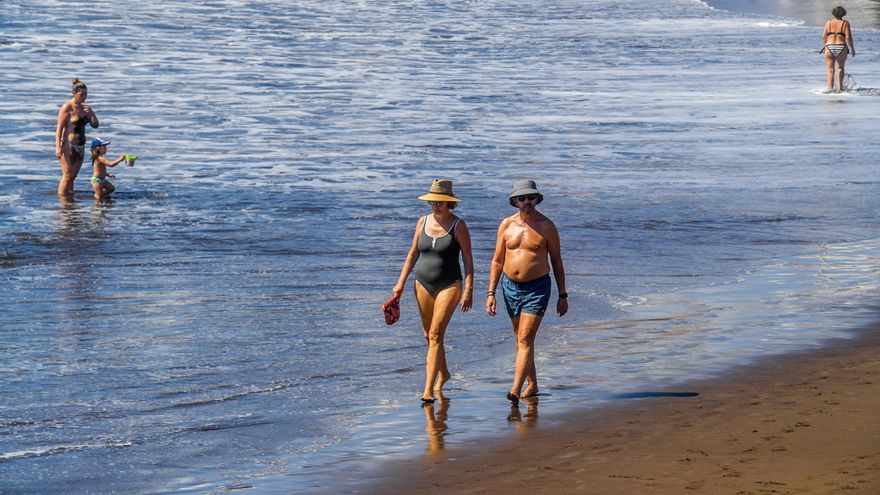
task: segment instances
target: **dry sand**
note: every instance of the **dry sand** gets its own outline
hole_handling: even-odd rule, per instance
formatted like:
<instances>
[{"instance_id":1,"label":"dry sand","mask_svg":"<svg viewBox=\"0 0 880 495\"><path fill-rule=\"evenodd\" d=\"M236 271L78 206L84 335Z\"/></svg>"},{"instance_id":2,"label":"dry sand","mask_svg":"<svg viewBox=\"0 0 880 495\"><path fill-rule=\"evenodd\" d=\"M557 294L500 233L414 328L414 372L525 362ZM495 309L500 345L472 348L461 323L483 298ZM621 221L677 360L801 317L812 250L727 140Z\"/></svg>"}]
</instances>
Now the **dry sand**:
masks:
<instances>
[{"instance_id":1,"label":"dry sand","mask_svg":"<svg viewBox=\"0 0 880 495\"><path fill-rule=\"evenodd\" d=\"M529 410L525 401L520 405L522 424L515 438L488 442L396 464L367 493L421 493L470 494L500 493L657 494L705 493L712 494L880 494L880 328L872 328L855 340L831 342L827 348L805 354L772 358L734 371L721 378L677 387L675 392L697 392L696 397L666 396L621 401L612 407L572 414L560 426L528 428Z\"/></svg>"}]
</instances>

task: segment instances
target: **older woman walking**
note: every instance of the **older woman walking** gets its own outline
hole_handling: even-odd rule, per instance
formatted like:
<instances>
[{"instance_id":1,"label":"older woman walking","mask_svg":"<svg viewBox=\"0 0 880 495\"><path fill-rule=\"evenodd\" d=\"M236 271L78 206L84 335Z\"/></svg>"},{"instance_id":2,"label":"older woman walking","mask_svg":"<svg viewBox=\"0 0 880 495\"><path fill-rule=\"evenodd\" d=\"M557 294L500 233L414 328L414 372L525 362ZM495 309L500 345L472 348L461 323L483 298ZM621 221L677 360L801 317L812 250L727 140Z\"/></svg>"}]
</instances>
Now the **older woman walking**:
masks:
<instances>
[{"instance_id":1,"label":"older woman walking","mask_svg":"<svg viewBox=\"0 0 880 495\"><path fill-rule=\"evenodd\" d=\"M444 343L445 331L458 304L464 313L472 307L473 269L470 234L465 222L450 212L461 200L453 195L452 181L436 179L427 194L418 198L429 203L432 212L417 221L411 246L393 291L395 298L402 294L407 279L414 266L416 272L415 295L420 312L424 336L428 346L426 361L426 378L421 400L425 403L434 403L434 393L442 393L443 386L451 377L447 364ZM464 260L464 278L459 263L459 256Z\"/></svg>"}]
</instances>

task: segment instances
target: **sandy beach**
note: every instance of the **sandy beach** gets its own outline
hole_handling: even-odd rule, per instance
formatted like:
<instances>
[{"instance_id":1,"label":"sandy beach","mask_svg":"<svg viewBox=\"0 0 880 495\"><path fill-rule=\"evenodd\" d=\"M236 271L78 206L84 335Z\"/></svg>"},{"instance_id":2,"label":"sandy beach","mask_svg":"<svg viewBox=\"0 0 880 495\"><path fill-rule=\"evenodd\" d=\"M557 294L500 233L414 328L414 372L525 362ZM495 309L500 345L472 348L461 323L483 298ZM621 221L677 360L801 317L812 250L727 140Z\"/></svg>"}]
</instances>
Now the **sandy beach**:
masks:
<instances>
[{"instance_id":1,"label":"sandy beach","mask_svg":"<svg viewBox=\"0 0 880 495\"><path fill-rule=\"evenodd\" d=\"M876 421L880 400L880 327L873 327L853 340L836 340L823 349L795 355L776 357L739 369L715 380L691 383L668 391L646 391L645 398L624 399L608 408L572 414L554 426L530 425L530 416L539 405L522 403L509 420L518 421L520 435L501 441L489 442L393 465L366 493L454 493L458 494L517 493L677 494L686 493L751 494L799 494L880 493L880 422Z\"/></svg>"}]
</instances>

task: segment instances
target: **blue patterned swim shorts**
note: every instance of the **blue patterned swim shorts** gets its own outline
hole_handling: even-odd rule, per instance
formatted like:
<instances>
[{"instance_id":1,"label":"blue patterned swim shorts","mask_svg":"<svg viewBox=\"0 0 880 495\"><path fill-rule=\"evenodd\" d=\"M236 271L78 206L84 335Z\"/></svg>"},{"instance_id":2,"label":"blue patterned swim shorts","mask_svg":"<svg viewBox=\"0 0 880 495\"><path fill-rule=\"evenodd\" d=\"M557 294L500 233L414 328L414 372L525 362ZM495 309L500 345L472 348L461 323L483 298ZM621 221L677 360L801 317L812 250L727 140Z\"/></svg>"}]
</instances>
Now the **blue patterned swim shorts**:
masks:
<instances>
[{"instance_id":1,"label":"blue patterned swim shorts","mask_svg":"<svg viewBox=\"0 0 880 495\"><path fill-rule=\"evenodd\" d=\"M549 274L527 282L516 282L509 279L506 274L502 274L501 281L504 301L511 319L518 319L522 312L539 316L543 316L548 306L551 294L551 278Z\"/></svg>"}]
</instances>

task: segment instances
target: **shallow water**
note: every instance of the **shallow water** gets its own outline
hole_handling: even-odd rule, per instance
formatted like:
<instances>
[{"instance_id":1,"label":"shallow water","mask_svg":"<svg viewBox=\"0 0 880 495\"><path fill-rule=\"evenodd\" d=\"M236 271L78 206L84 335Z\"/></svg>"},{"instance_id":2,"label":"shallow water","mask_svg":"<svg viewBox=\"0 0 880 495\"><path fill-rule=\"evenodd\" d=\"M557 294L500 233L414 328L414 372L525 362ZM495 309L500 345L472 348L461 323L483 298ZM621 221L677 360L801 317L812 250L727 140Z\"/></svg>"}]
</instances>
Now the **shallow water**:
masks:
<instances>
[{"instance_id":1,"label":"shallow water","mask_svg":"<svg viewBox=\"0 0 880 495\"><path fill-rule=\"evenodd\" d=\"M519 420L502 399L514 357L508 321L485 317L479 297L473 312L455 315L447 340L453 378L443 434L425 432L431 412L417 407L425 351L412 296L406 293L401 323L386 328L378 308L394 284L418 215L428 213L417 198L437 176L452 178L474 240L478 296L484 293L495 228L512 210L504 200L514 179L534 177L547 198L541 207L560 227L572 306L570 316L546 318L539 338L542 422L568 408L600 404L612 396L715 373L762 355L822 344L871 318L877 293L878 149L874 137L879 73L869 50L851 66L860 87L852 93L825 95L822 60L815 52L817 29L797 19L756 17L713 9L697 1L458 3L216 2L198 6L162 0L143 7L98 1L101 18L62 2L10 2L0 13L0 65L6 97L0 103L0 131L8 143L0 151L0 286L7 295L0 304L0 395L0 492L137 493L314 491L372 471L384 459L536 424L524 406ZM51 148L55 115L74 75L86 81L103 126L90 134L112 139L109 153L138 153L137 167L119 170L113 203L94 205L83 169L74 201L55 198L58 170ZM755 56L756 31L774 56ZM859 46L875 45L877 32L863 28ZM690 50L669 43L683 34Z\"/></svg>"},{"instance_id":2,"label":"shallow water","mask_svg":"<svg viewBox=\"0 0 880 495\"><path fill-rule=\"evenodd\" d=\"M875 29L880 28L880 4L874 0L854 0L843 3L834 3L821 0L802 0L796 1L774 0L706 0L706 4L722 10L754 16L765 16L792 19L799 19L813 26L823 26L828 19L832 17L831 10L838 5L844 6L847 12L846 18L851 22L856 38L860 28L868 28Z\"/></svg>"}]
</instances>

